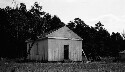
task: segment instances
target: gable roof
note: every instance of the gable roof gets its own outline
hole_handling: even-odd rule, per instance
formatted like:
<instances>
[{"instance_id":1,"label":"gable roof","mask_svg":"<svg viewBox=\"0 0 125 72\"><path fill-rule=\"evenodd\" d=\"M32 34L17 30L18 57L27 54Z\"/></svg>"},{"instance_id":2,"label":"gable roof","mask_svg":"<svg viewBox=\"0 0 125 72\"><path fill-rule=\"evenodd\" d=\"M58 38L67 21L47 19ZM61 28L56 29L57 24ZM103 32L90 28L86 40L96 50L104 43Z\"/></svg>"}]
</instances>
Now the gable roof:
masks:
<instances>
[{"instance_id":1,"label":"gable roof","mask_svg":"<svg viewBox=\"0 0 125 72\"><path fill-rule=\"evenodd\" d=\"M75 33L66 26L64 26L50 33L43 36L42 38L46 37L49 38L59 38L62 39L60 38L67 39L73 39L82 40L82 38Z\"/></svg>"},{"instance_id":2,"label":"gable roof","mask_svg":"<svg viewBox=\"0 0 125 72\"><path fill-rule=\"evenodd\" d=\"M40 36L38 36L38 40L44 39L45 38L58 39L64 39L77 40L83 40L83 39L71 30L66 26L64 26L56 30L48 32L49 33L45 33Z\"/></svg>"}]
</instances>

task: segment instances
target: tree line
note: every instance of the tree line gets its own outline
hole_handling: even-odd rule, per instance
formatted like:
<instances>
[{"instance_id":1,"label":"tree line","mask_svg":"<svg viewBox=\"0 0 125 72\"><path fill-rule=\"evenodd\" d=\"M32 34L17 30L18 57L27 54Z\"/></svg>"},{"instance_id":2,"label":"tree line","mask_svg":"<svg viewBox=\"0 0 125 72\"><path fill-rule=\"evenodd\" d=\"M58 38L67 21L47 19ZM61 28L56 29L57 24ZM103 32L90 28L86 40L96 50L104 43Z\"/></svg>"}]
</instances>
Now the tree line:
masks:
<instances>
[{"instance_id":1,"label":"tree line","mask_svg":"<svg viewBox=\"0 0 125 72\"><path fill-rule=\"evenodd\" d=\"M0 52L0 57L16 58L16 57L20 58L22 57L26 57L27 53L26 43L25 41L29 39L34 40L36 40L38 37L39 36L43 34L59 28L64 26L66 24L64 24L58 16L54 15L53 16L49 13L46 12L42 10L42 6L39 5L38 2L35 2L33 6L32 5L30 10L28 10L27 11L26 6L24 3L20 3L20 5L13 8L9 6L6 6L6 8L0 8L0 41L1 39L0 44L1 45ZM69 22L66 26L70 28L72 30L82 38L83 38L83 49L86 54L86 56L90 58L95 59L98 57L104 57L108 56L117 57L119 52L120 51L124 50L125 45L124 35L123 36L119 33L112 32L112 34L111 34L105 29L103 24L99 21L94 27L88 25L84 23L84 21L79 18L75 18L74 20L70 21Z\"/></svg>"}]
</instances>

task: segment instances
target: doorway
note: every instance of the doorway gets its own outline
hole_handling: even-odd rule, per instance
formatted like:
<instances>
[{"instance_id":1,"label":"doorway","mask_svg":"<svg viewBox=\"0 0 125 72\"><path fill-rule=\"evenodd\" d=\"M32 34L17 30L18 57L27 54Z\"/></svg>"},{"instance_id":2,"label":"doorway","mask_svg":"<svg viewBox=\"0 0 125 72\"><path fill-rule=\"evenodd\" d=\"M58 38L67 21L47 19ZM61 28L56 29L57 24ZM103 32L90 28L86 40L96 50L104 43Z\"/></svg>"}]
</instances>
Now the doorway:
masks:
<instances>
[{"instance_id":1,"label":"doorway","mask_svg":"<svg viewBox=\"0 0 125 72\"><path fill-rule=\"evenodd\" d=\"M64 45L64 59L68 60L69 58L69 45Z\"/></svg>"}]
</instances>

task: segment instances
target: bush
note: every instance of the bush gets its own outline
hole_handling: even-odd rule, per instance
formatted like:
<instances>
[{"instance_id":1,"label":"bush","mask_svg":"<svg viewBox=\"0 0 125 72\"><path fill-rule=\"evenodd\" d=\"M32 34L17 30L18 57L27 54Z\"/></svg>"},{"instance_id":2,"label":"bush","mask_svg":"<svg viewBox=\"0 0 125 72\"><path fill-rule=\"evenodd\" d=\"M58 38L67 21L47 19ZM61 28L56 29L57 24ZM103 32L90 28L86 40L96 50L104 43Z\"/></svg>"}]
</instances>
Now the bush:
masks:
<instances>
[{"instance_id":1,"label":"bush","mask_svg":"<svg viewBox=\"0 0 125 72\"><path fill-rule=\"evenodd\" d=\"M101 58L101 62L113 62L115 59L115 57L101 57L100 60Z\"/></svg>"}]
</instances>

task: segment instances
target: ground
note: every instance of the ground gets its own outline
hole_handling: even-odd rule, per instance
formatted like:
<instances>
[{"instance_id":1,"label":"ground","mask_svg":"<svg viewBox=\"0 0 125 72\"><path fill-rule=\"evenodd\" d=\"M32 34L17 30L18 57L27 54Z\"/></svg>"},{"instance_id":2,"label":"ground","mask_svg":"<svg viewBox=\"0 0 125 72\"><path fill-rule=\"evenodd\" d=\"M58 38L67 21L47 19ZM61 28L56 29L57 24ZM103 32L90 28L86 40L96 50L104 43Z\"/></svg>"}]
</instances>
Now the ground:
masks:
<instances>
[{"instance_id":1,"label":"ground","mask_svg":"<svg viewBox=\"0 0 125 72\"><path fill-rule=\"evenodd\" d=\"M34 62L26 63L22 63L8 62L10 63L6 62L0 62L0 72L125 72L125 63L102 63L98 62L84 63L80 62L68 63L58 63L60 62L54 63L32 63Z\"/></svg>"}]
</instances>

